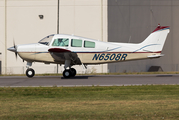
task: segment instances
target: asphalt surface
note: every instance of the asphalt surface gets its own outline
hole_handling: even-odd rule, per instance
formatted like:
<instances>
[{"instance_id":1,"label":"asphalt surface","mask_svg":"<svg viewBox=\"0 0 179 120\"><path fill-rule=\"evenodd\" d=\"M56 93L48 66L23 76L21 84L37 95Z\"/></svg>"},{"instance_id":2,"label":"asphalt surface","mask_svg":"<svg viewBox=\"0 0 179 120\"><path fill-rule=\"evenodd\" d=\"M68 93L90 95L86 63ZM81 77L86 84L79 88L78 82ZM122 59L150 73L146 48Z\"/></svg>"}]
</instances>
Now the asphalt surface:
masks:
<instances>
[{"instance_id":1,"label":"asphalt surface","mask_svg":"<svg viewBox=\"0 0 179 120\"><path fill-rule=\"evenodd\" d=\"M170 74L172 75L166 74L162 74L164 75L159 74L161 75L107 75L87 76L77 76L73 78L66 79L61 76L36 76L32 78L28 78L25 76L0 76L0 87L51 87L55 86L59 87L62 86L66 87L81 86L116 86L139 85L152 85L150 84L156 85L154 84L161 85L170 85L179 84L179 75L175 74Z\"/></svg>"}]
</instances>

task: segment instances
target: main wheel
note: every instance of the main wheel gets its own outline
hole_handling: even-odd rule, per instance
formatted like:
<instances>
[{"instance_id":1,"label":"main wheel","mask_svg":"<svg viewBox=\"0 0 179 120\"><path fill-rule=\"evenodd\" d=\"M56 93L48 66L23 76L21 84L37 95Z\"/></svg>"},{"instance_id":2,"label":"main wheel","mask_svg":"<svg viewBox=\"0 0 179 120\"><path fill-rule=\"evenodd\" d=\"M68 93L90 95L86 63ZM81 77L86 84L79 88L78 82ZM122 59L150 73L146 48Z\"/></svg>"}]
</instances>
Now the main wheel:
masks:
<instances>
[{"instance_id":1,"label":"main wheel","mask_svg":"<svg viewBox=\"0 0 179 120\"><path fill-rule=\"evenodd\" d=\"M63 73L63 77L66 78L70 78L72 76L72 72L69 70L64 70Z\"/></svg>"},{"instance_id":2,"label":"main wheel","mask_svg":"<svg viewBox=\"0 0 179 120\"><path fill-rule=\"evenodd\" d=\"M31 68L28 68L26 71L26 76L30 78L34 76L35 75L35 71Z\"/></svg>"},{"instance_id":3,"label":"main wheel","mask_svg":"<svg viewBox=\"0 0 179 120\"><path fill-rule=\"evenodd\" d=\"M72 76L73 78L76 74L76 70L73 68L70 69L72 73L71 77Z\"/></svg>"}]
</instances>

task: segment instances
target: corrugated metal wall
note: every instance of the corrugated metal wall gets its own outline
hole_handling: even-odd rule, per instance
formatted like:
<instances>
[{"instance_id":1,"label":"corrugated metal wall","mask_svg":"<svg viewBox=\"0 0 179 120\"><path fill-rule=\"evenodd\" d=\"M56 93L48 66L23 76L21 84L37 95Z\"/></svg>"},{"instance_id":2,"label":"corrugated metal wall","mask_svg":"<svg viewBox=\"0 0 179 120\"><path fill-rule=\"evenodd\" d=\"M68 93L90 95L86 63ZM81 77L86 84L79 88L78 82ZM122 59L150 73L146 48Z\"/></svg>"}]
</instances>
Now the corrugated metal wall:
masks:
<instances>
[{"instance_id":1,"label":"corrugated metal wall","mask_svg":"<svg viewBox=\"0 0 179 120\"><path fill-rule=\"evenodd\" d=\"M171 30L167 38L164 48L162 52L166 56L156 59L142 60L126 62L113 63L108 65L109 72L141 72L146 71L148 70L150 66L161 66L164 71L178 71L179 69L179 32L179 0L108 0L108 41L113 42L126 42L137 43L142 42L157 26L159 22L162 26L170 26Z\"/></svg>"}]
</instances>

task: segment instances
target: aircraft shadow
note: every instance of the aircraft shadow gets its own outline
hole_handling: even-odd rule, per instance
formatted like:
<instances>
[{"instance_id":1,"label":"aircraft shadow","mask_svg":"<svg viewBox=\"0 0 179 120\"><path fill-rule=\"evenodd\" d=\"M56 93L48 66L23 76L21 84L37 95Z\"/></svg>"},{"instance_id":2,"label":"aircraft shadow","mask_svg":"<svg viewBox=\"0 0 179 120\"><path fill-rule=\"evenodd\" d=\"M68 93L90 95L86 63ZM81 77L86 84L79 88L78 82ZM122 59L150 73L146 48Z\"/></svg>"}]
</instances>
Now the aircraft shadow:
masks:
<instances>
[{"instance_id":1,"label":"aircraft shadow","mask_svg":"<svg viewBox=\"0 0 179 120\"><path fill-rule=\"evenodd\" d=\"M61 79L88 79L89 77L93 77L91 76L74 76L76 77L67 78L61 77Z\"/></svg>"}]
</instances>

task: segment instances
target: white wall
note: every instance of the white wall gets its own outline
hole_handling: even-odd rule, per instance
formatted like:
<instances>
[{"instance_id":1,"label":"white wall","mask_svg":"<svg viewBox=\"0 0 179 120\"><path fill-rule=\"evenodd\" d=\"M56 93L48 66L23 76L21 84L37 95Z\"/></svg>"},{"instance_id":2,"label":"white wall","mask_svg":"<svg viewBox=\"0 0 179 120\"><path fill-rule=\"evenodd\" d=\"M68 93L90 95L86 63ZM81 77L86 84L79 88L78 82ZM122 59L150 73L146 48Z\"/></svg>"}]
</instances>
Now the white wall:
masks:
<instances>
[{"instance_id":1,"label":"white wall","mask_svg":"<svg viewBox=\"0 0 179 120\"><path fill-rule=\"evenodd\" d=\"M7 36L7 48L13 46L13 39L16 45L21 44L35 43L47 35L57 33L57 0L7 0L7 14L6 20L7 26L6 30ZM71 34L95 39L99 40L103 39L103 41L107 41L107 0L60 0L60 19L59 23L60 29L59 28L60 33ZM0 41L1 45L0 49L2 53L2 73L13 74L20 74L25 73L26 67L25 69L26 63L25 61L24 64L18 56L17 61L14 53L7 51L7 66L5 63L6 59L5 48L5 6L5 0L0 0L0 23L2 27L0 27ZM36 63L31 67L38 73L52 73L56 72L56 65L46 65L42 63ZM96 72L107 72L107 65L99 65L95 66ZM77 70L82 73L84 71L80 65L80 67L76 66ZM103 2L103 17L101 17L102 12L101 9L101 2ZM88 71L94 70L93 66L88 67ZM44 15L44 19L39 19L39 15ZM63 71L62 67L59 67L59 72ZM102 19L103 21L103 31L102 29ZM5 68L7 67L7 72Z\"/></svg>"},{"instance_id":2,"label":"white wall","mask_svg":"<svg viewBox=\"0 0 179 120\"><path fill-rule=\"evenodd\" d=\"M13 46L13 39L17 45L20 44L36 43L37 42L45 36L50 35L48 34L56 33L57 28L56 27L57 21L56 23L57 17L56 18L57 10L56 4L57 4L56 0L38 0L34 1L24 0L7 0L7 32L7 48ZM7 74L19 74L24 73L26 64L26 62L23 63L19 56L16 61L16 59L14 53L7 51L7 71L5 71L5 69L6 65L4 64L5 60L6 59L3 59L3 63L2 70L3 68L3 73L7 72ZM36 63L31 66L35 69L37 69L35 73L43 73L54 72L54 67L57 67L54 65L50 65L52 66L41 64ZM39 19L40 14L44 15L44 19ZM2 54L3 58L5 58L5 54Z\"/></svg>"},{"instance_id":3,"label":"white wall","mask_svg":"<svg viewBox=\"0 0 179 120\"><path fill-rule=\"evenodd\" d=\"M0 0L0 53L2 53L0 56L1 56L2 66L4 66L5 62L5 56L4 58L5 50L5 6L4 8L5 3L4 0Z\"/></svg>"}]
</instances>

